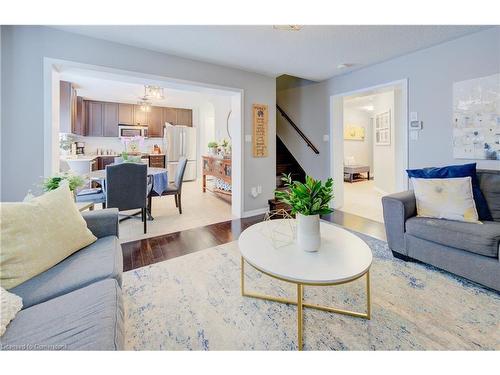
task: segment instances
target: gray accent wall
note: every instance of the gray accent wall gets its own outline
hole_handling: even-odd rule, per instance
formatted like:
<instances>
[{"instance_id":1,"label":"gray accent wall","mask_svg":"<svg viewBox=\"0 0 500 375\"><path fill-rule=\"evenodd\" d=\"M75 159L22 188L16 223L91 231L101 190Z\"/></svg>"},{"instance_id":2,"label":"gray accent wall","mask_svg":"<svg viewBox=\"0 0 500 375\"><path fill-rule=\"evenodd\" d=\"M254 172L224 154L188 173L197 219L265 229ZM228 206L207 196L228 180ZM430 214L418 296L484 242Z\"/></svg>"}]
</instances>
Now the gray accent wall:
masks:
<instances>
[{"instance_id":1,"label":"gray accent wall","mask_svg":"<svg viewBox=\"0 0 500 375\"><path fill-rule=\"evenodd\" d=\"M329 134L330 116L330 96L396 81L408 78L409 112L417 112L419 120L423 121L423 128L417 141L409 140L409 168L415 168L453 164L463 164L471 160L453 159L452 140L452 86L454 82L490 75L500 72L500 27L497 26L381 63L357 70L322 82L285 88L277 92L277 102L315 143L320 150L320 156L314 155L303 142L299 141L296 134L287 129L278 115L277 130L280 137L307 172L315 177L324 178L329 175L329 161L330 155L329 144L321 141L323 134ZM500 169L500 161L482 160L477 162L480 168Z\"/></svg>"},{"instance_id":2,"label":"gray accent wall","mask_svg":"<svg viewBox=\"0 0 500 375\"><path fill-rule=\"evenodd\" d=\"M33 26L1 26L1 67L2 97L1 160L1 201L21 200L29 189L36 190L36 185L40 183L44 170L44 57L100 66L197 82L236 88L244 90L244 134L252 134L252 103L269 104L269 158L252 158L251 143L244 143L243 174L244 190L242 194L244 201L244 210L248 211L267 207L267 199L272 198L275 187L275 103L276 84L275 78L249 72L191 60L152 51L87 37L50 28ZM262 185L262 194L255 199L250 196L251 186Z\"/></svg>"}]
</instances>

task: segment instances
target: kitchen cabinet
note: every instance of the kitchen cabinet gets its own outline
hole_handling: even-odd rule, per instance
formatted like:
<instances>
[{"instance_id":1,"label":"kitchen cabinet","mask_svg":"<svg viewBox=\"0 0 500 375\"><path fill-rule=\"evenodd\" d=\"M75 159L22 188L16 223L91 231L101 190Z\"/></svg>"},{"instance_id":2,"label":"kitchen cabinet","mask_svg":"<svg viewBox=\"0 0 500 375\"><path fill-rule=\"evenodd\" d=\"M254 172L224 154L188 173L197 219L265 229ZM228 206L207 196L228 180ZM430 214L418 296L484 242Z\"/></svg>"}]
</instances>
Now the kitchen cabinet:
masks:
<instances>
[{"instance_id":1,"label":"kitchen cabinet","mask_svg":"<svg viewBox=\"0 0 500 375\"><path fill-rule=\"evenodd\" d=\"M121 124L130 125L134 125L134 114L135 106L132 104L123 104L121 103L117 106L119 106L119 123Z\"/></svg>"},{"instance_id":2,"label":"kitchen cabinet","mask_svg":"<svg viewBox=\"0 0 500 375\"><path fill-rule=\"evenodd\" d=\"M88 134L87 133L85 118L85 106L83 98L77 95L76 100L76 119L73 125L72 129L72 133L78 135L84 136Z\"/></svg>"},{"instance_id":3,"label":"kitchen cabinet","mask_svg":"<svg viewBox=\"0 0 500 375\"><path fill-rule=\"evenodd\" d=\"M134 107L134 121L133 125L148 125L149 116L149 112L147 112L141 109L141 106L137 105L135 106Z\"/></svg>"},{"instance_id":4,"label":"kitchen cabinet","mask_svg":"<svg viewBox=\"0 0 500 375\"><path fill-rule=\"evenodd\" d=\"M115 103L105 102L103 105L103 135L106 137L118 137L119 104Z\"/></svg>"},{"instance_id":5,"label":"kitchen cabinet","mask_svg":"<svg viewBox=\"0 0 500 375\"><path fill-rule=\"evenodd\" d=\"M98 157L98 168L99 170L103 170L106 169L106 166L114 163L115 156L104 156L104 155Z\"/></svg>"},{"instance_id":6,"label":"kitchen cabinet","mask_svg":"<svg viewBox=\"0 0 500 375\"><path fill-rule=\"evenodd\" d=\"M179 125L192 126L192 110L190 109L177 109L177 120L176 125Z\"/></svg>"},{"instance_id":7,"label":"kitchen cabinet","mask_svg":"<svg viewBox=\"0 0 500 375\"><path fill-rule=\"evenodd\" d=\"M164 116L164 122L167 122L173 125L176 125L177 123L177 109L175 108L170 108L166 107L168 108L163 108Z\"/></svg>"},{"instance_id":8,"label":"kitchen cabinet","mask_svg":"<svg viewBox=\"0 0 500 375\"><path fill-rule=\"evenodd\" d=\"M150 154L149 157L149 165L150 167L165 168L165 155L158 155Z\"/></svg>"},{"instance_id":9,"label":"kitchen cabinet","mask_svg":"<svg viewBox=\"0 0 500 375\"><path fill-rule=\"evenodd\" d=\"M63 133L73 133L73 129L75 125L76 117L76 91L71 83L66 81L60 81L60 104L59 108L60 132Z\"/></svg>"},{"instance_id":10,"label":"kitchen cabinet","mask_svg":"<svg viewBox=\"0 0 500 375\"><path fill-rule=\"evenodd\" d=\"M103 103L95 101L87 101L87 122L88 136L92 136L96 137L103 136Z\"/></svg>"},{"instance_id":11,"label":"kitchen cabinet","mask_svg":"<svg viewBox=\"0 0 500 375\"><path fill-rule=\"evenodd\" d=\"M164 112L162 107L152 107L149 114L149 118L148 127L149 137L163 137L164 116Z\"/></svg>"}]
</instances>

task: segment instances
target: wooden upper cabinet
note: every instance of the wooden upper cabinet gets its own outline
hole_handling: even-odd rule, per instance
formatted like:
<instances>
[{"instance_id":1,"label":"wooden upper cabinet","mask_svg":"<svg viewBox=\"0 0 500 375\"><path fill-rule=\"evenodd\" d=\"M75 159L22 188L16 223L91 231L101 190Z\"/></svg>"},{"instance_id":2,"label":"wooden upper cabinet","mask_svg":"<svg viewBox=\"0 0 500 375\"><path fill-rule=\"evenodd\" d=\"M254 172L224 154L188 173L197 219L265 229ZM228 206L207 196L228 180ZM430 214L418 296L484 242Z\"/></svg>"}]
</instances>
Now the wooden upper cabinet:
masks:
<instances>
[{"instance_id":1,"label":"wooden upper cabinet","mask_svg":"<svg viewBox=\"0 0 500 375\"><path fill-rule=\"evenodd\" d=\"M119 105L116 103L111 103L107 102L103 104L103 135L106 137L118 137L119 131L118 133L119 113Z\"/></svg>"},{"instance_id":2,"label":"wooden upper cabinet","mask_svg":"<svg viewBox=\"0 0 500 375\"><path fill-rule=\"evenodd\" d=\"M177 109L177 121L176 125L179 125L192 126L192 110L190 109Z\"/></svg>"},{"instance_id":3,"label":"wooden upper cabinet","mask_svg":"<svg viewBox=\"0 0 500 375\"><path fill-rule=\"evenodd\" d=\"M73 129L73 133L79 135L83 136L87 135L87 132L85 118L85 105L83 97L77 96L76 101L76 121L75 121Z\"/></svg>"},{"instance_id":4,"label":"wooden upper cabinet","mask_svg":"<svg viewBox=\"0 0 500 375\"><path fill-rule=\"evenodd\" d=\"M60 113L59 117L60 121L60 133L72 133L72 83L65 81L60 81Z\"/></svg>"},{"instance_id":5,"label":"wooden upper cabinet","mask_svg":"<svg viewBox=\"0 0 500 375\"><path fill-rule=\"evenodd\" d=\"M87 103L88 108L87 113L87 127L89 136L103 136L103 102L89 101Z\"/></svg>"},{"instance_id":6,"label":"wooden upper cabinet","mask_svg":"<svg viewBox=\"0 0 500 375\"><path fill-rule=\"evenodd\" d=\"M143 111L139 105L135 105L134 108L134 121L133 125L148 125L149 119L149 112Z\"/></svg>"},{"instance_id":7,"label":"wooden upper cabinet","mask_svg":"<svg viewBox=\"0 0 500 375\"><path fill-rule=\"evenodd\" d=\"M171 108L165 107L167 108L163 108L164 114L164 122L167 122L173 125L176 125L177 123L177 109L175 108Z\"/></svg>"},{"instance_id":8,"label":"wooden upper cabinet","mask_svg":"<svg viewBox=\"0 0 500 375\"><path fill-rule=\"evenodd\" d=\"M162 107L152 107L149 116L148 129L149 133L149 137L163 137L164 116L164 112Z\"/></svg>"},{"instance_id":9,"label":"wooden upper cabinet","mask_svg":"<svg viewBox=\"0 0 500 375\"><path fill-rule=\"evenodd\" d=\"M118 106L119 110L119 122L120 124L133 125L135 124L134 119L134 112L135 106L132 104L121 104L121 102Z\"/></svg>"}]
</instances>

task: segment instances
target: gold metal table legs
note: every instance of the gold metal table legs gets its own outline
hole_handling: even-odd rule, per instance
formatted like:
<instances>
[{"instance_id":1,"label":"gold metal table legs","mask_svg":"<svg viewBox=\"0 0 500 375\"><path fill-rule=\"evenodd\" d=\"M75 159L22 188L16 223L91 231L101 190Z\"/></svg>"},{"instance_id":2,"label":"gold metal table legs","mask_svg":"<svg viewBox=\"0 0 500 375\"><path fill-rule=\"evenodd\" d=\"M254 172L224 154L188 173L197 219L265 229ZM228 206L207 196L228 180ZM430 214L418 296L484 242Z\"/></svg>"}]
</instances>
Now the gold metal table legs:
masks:
<instances>
[{"instance_id":1,"label":"gold metal table legs","mask_svg":"<svg viewBox=\"0 0 500 375\"><path fill-rule=\"evenodd\" d=\"M296 284L297 286L297 299L293 300L285 298L271 296L245 291L245 284L244 269L245 261L243 257L241 257L241 295L247 297L255 298L264 300L289 304L297 306L297 326L298 350L302 350L303 346L303 311L304 307L351 316L359 318L370 319L371 317L371 296L369 270L364 274L354 279L344 282L329 284L304 284L298 283L273 276L266 273L253 266L257 270L271 277L284 281ZM365 275L366 275L366 313L362 313L325 306L307 303L303 302L303 289L305 285L310 286L324 286L339 285L355 281Z\"/></svg>"}]
</instances>

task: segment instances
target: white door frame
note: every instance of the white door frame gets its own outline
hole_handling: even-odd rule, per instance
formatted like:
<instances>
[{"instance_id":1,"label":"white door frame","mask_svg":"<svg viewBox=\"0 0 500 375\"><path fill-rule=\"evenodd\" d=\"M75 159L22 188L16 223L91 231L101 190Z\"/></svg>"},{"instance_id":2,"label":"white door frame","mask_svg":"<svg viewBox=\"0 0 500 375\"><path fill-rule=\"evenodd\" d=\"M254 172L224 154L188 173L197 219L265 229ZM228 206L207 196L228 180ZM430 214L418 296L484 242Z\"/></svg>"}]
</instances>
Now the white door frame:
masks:
<instances>
[{"instance_id":1,"label":"white door frame","mask_svg":"<svg viewBox=\"0 0 500 375\"><path fill-rule=\"evenodd\" d=\"M102 66L44 57L44 174L45 178L59 172L59 87L59 67L62 66L137 78L150 81L162 82L171 86L176 84L180 87L191 86L204 89L211 89L228 91L240 96L240 127L235 129L232 135L233 146L232 161L232 215L239 218L244 215L244 147L244 90L242 89L180 79L164 76L118 69Z\"/></svg>"},{"instance_id":2,"label":"white door frame","mask_svg":"<svg viewBox=\"0 0 500 375\"><path fill-rule=\"evenodd\" d=\"M334 191L335 197L332 204L333 209L342 207L344 202L343 173L344 148L343 125L343 101L344 97L365 92L391 87L395 87L395 112L399 110L399 127L394 126L396 147L395 173L396 191L402 191L408 189L408 178L406 172L409 161L408 146L409 142L408 137L408 78L399 80L332 95L330 98L330 132L332 140L330 152L330 174L336 182L334 185Z\"/></svg>"}]
</instances>

